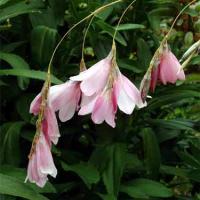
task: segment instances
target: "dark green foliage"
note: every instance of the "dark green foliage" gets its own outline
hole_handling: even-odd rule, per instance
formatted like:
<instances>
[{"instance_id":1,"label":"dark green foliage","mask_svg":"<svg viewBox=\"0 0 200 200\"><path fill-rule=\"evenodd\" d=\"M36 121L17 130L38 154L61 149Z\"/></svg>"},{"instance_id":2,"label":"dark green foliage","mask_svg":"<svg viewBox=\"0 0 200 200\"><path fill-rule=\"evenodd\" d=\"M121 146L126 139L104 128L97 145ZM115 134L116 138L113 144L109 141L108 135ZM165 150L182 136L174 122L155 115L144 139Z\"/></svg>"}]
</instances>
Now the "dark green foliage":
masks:
<instances>
[{"instance_id":1,"label":"dark green foliage","mask_svg":"<svg viewBox=\"0 0 200 200\"><path fill-rule=\"evenodd\" d=\"M52 149L53 155L58 172L56 179L50 179L46 186L42 189L31 183L24 183L28 161L28 156L35 130L35 117L29 114L29 105L32 100L40 91L45 78L49 60L57 43L67 30L80 20L105 3L112 2L108 0L71 0L0 0L0 79L1 103L0 116L1 120L0 135L0 199L10 200L21 199L40 200L44 199L61 200L65 199L72 200L131 200L155 199L182 200L200 200L200 75L199 71L200 61L200 56L195 56L186 68L187 80L173 85L157 86L155 93L151 95L153 99L148 99L148 106L140 111L136 109L131 116L127 116L118 111L116 122L117 126L114 130L106 125L94 125L88 116L81 117L77 116L65 123L59 123L61 137L57 146ZM127 12L123 19L116 37L118 63L122 72L138 86L159 43L170 26L171 22L182 8L182 4L177 0L138 0L133 8ZM85 60L88 67L107 55L111 48L113 34L117 23L122 12L131 1L124 1L109 8L96 15L87 35L85 50ZM70 75L78 74L81 55L81 47L87 21L76 28L64 41L56 53L52 69L52 84L59 84L67 80ZM190 45L199 37L198 24L195 20L200 16L198 8L190 8L186 12L187 19L182 17L175 27L169 41L172 51L180 58Z\"/></svg>"}]
</instances>

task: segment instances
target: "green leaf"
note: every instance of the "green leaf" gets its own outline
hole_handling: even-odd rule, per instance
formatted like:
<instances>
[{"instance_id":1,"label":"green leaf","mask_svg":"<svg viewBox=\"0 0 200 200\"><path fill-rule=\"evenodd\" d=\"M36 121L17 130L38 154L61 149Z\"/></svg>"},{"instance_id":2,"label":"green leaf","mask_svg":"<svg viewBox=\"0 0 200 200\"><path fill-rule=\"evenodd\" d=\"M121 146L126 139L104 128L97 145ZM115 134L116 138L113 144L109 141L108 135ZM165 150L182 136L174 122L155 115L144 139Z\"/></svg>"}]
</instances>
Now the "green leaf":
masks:
<instances>
[{"instance_id":1,"label":"green leaf","mask_svg":"<svg viewBox=\"0 0 200 200\"><path fill-rule=\"evenodd\" d=\"M163 17L170 16L170 18L173 14L173 9L172 9L169 7L165 7L167 6L163 7L162 7L151 10L148 14L148 18L152 28L153 29L158 32L159 32L160 28L161 20Z\"/></svg>"},{"instance_id":2,"label":"green leaf","mask_svg":"<svg viewBox=\"0 0 200 200\"><path fill-rule=\"evenodd\" d=\"M143 136L144 148L145 160L147 169L147 173L151 178L155 178L158 176L160 165L160 151L157 139L154 133L151 129L147 128L145 129L143 129Z\"/></svg>"},{"instance_id":3,"label":"green leaf","mask_svg":"<svg viewBox=\"0 0 200 200\"><path fill-rule=\"evenodd\" d=\"M49 62L50 58L52 54L56 43L57 37L57 30L44 26L37 26L32 30L31 37L31 47L33 59L42 66L47 66Z\"/></svg>"},{"instance_id":4,"label":"green leaf","mask_svg":"<svg viewBox=\"0 0 200 200\"><path fill-rule=\"evenodd\" d=\"M140 38L137 41L137 50L138 60L140 64L141 64L143 68L147 69L150 63L152 56L149 46L144 39Z\"/></svg>"},{"instance_id":5,"label":"green leaf","mask_svg":"<svg viewBox=\"0 0 200 200\"><path fill-rule=\"evenodd\" d=\"M23 14L36 12L40 12L40 8L44 7L43 6L43 2L38 0L33 0L29 2L23 1L16 3L13 4L9 6L2 9L0 9L0 19L1 23L3 21L17 16Z\"/></svg>"},{"instance_id":6,"label":"green leaf","mask_svg":"<svg viewBox=\"0 0 200 200\"><path fill-rule=\"evenodd\" d=\"M0 163L9 164L13 165L14 166L18 166L20 163L20 148L19 143L20 133L22 126L26 123L22 122L16 122L12 123L7 123L2 126L1 127L1 134L0 147L1 145L0 154Z\"/></svg>"},{"instance_id":7,"label":"green leaf","mask_svg":"<svg viewBox=\"0 0 200 200\"><path fill-rule=\"evenodd\" d=\"M4 5L5 4L11 0L1 0L0 2L0 6Z\"/></svg>"},{"instance_id":8,"label":"green leaf","mask_svg":"<svg viewBox=\"0 0 200 200\"><path fill-rule=\"evenodd\" d=\"M83 163L72 165L67 165L66 163L62 162L62 166L65 171L71 171L75 173L82 179L89 189L90 189L92 184L95 184L99 182L100 178L99 172L97 170L94 166L89 163Z\"/></svg>"},{"instance_id":9,"label":"green leaf","mask_svg":"<svg viewBox=\"0 0 200 200\"><path fill-rule=\"evenodd\" d=\"M107 195L98 193L96 194L103 200L117 200L116 197L110 194L105 194Z\"/></svg>"},{"instance_id":10,"label":"green leaf","mask_svg":"<svg viewBox=\"0 0 200 200\"><path fill-rule=\"evenodd\" d=\"M3 165L1 166L0 167L0 173L8 176L13 177L22 182L23 183L27 175L27 170L22 168L16 168L12 166L7 165ZM31 183L27 182L26 185L30 187L35 191L38 193L56 193L56 190L52 184L48 181L43 188L38 187L36 184Z\"/></svg>"},{"instance_id":11,"label":"green leaf","mask_svg":"<svg viewBox=\"0 0 200 200\"><path fill-rule=\"evenodd\" d=\"M112 38L114 35L115 29L113 27L106 23L101 20L97 21L96 20L95 24L100 27L103 31L104 33L108 33ZM121 34L117 32L116 37L116 41L117 41L124 46L127 46L127 43L124 39Z\"/></svg>"},{"instance_id":12,"label":"green leaf","mask_svg":"<svg viewBox=\"0 0 200 200\"><path fill-rule=\"evenodd\" d=\"M128 59L119 59L117 62L120 68L125 69L132 72L136 73L140 73L144 71L140 66L137 66L137 63L135 61Z\"/></svg>"},{"instance_id":13,"label":"green leaf","mask_svg":"<svg viewBox=\"0 0 200 200\"><path fill-rule=\"evenodd\" d=\"M184 152L177 152L178 156L186 163L189 165L194 168L199 168L200 170L200 163L198 159L197 159L193 156L187 152L186 151Z\"/></svg>"},{"instance_id":14,"label":"green leaf","mask_svg":"<svg viewBox=\"0 0 200 200\"><path fill-rule=\"evenodd\" d=\"M193 74L188 74L185 81L187 83L191 83L200 82L200 74L196 73L191 73Z\"/></svg>"},{"instance_id":15,"label":"green leaf","mask_svg":"<svg viewBox=\"0 0 200 200\"><path fill-rule=\"evenodd\" d=\"M146 179L136 179L133 181L131 181L121 186L120 191L127 193L130 197L136 198L140 198L147 199L150 197L154 197L167 198L172 196L173 195L172 190L168 188L162 184L158 182Z\"/></svg>"},{"instance_id":16,"label":"green leaf","mask_svg":"<svg viewBox=\"0 0 200 200\"><path fill-rule=\"evenodd\" d=\"M5 61L10 64L13 68L18 70L19 69L26 69L26 70L30 68L27 62L21 57L17 55L9 53L0 52L0 59L1 59ZM23 78L19 77L18 80L19 87L24 90L25 89L27 88L29 83L29 79L25 78Z\"/></svg>"},{"instance_id":17,"label":"green leaf","mask_svg":"<svg viewBox=\"0 0 200 200\"><path fill-rule=\"evenodd\" d=\"M120 24L118 28L116 29L119 31L130 30L139 29L143 29L146 27L144 25L140 24Z\"/></svg>"},{"instance_id":18,"label":"green leaf","mask_svg":"<svg viewBox=\"0 0 200 200\"><path fill-rule=\"evenodd\" d=\"M13 196L22 197L29 200L47 200L47 198L39 194L35 191L29 186L16 178L2 174L0 172L0 194L12 195Z\"/></svg>"},{"instance_id":19,"label":"green leaf","mask_svg":"<svg viewBox=\"0 0 200 200\"><path fill-rule=\"evenodd\" d=\"M30 78L35 79L42 80L46 80L47 73L42 71L36 70L28 70L22 69L24 70L11 69L7 69L9 70L0 70L0 76L5 75L3 76L8 75L17 76ZM56 76L51 75L51 82L55 84L59 84L63 83L62 81L55 77Z\"/></svg>"},{"instance_id":20,"label":"green leaf","mask_svg":"<svg viewBox=\"0 0 200 200\"><path fill-rule=\"evenodd\" d=\"M1 47L1 51L4 52L9 53L13 51L17 48L21 46L27 42L25 41L18 41L20 42L16 42L10 43Z\"/></svg>"},{"instance_id":21,"label":"green leaf","mask_svg":"<svg viewBox=\"0 0 200 200\"><path fill-rule=\"evenodd\" d=\"M94 15L97 17L103 20L104 21L109 17L113 10L113 7L109 7L104 10Z\"/></svg>"},{"instance_id":22,"label":"green leaf","mask_svg":"<svg viewBox=\"0 0 200 200\"><path fill-rule=\"evenodd\" d=\"M127 194L131 197L136 198L149 199L149 196L148 195L144 193L144 191L138 187L134 187L130 185L131 186L127 185L121 185L120 188L120 192L126 193Z\"/></svg>"},{"instance_id":23,"label":"green leaf","mask_svg":"<svg viewBox=\"0 0 200 200\"><path fill-rule=\"evenodd\" d=\"M127 154L126 149L126 145L121 143L117 143L106 146L105 147L106 153L109 159L108 160L106 164L107 165L104 170L102 176L103 176L103 180L107 190L108 194L112 195L116 197L117 197L119 191L120 183L121 178L123 173L126 162L126 158Z\"/></svg>"},{"instance_id":24,"label":"green leaf","mask_svg":"<svg viewBox=\"0 0 200 200\"><path fill-rule=\"evenodd\" d=\"M149 123L159 127L170 129L179 130L193 130L194 124L194 123L188 120L172 120L156 119L149 119L148 121Z\"/></svg>"},{"instance_id":25,"label":"green leaf","mask_svg":"<svg viewBox=\"0 0 200 200\"><path fill-rule=\"evenodd\" d=\"M192 59L190 63L192 65L199 65L200 63L200 56L197 56L193 58Z\"/></svg>"},{"instance_id":26,"label":"green leaf","mask_svg":"<svg viewBox=\"0 0 200 200\"><path fill-rule=\"evenodd\" d=\"M177 167L169 166L165 165L161 165L160 171L162 174L175 175L173 176L187 177L188 175L189 170Z\"/></svg>"}]
</instances>

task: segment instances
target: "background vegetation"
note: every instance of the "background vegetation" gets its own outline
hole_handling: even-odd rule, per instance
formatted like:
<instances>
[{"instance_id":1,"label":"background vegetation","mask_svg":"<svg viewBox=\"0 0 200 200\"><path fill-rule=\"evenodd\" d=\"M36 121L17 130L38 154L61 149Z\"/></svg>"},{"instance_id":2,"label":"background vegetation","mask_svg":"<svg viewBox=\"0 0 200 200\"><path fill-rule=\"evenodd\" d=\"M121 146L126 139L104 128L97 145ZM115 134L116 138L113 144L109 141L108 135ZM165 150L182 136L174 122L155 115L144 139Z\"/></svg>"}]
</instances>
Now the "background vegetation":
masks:
<instances>
[{"instance_id":1,"label":"background vegetation","mask_svg":"<svg viewBox=\"0 0 200 200\"><path fill-rule=\"evenodd\" d=\"M0 199L5 200L24 199L37 200L52 199L61 200L65 199L72 200L114 200L147 199L200 200L200 82L200 76L199 72L200 56L194 57L186 69L187 78L186 82L179 82L175 85L159 86L154 94L150 94L153 98L148 100L148 107L141 110L135 110L132 116L127 116L119 112L117 116L117 126L114 130L105 124L96 126L92 122L89 116L81 117L76 116L71 120L65 123L59 123L61 136L59 143L53 150L53 155L58 171L57 179L51 179L43 190L30 183L24 184L29 151L35 131L35 118L29 114L29 105L34 97L41 89L48 63L54 47L64 33L73 25L98 7L112 1L98 0L0 0L0 52L1 66L0 70L1 110L0 114L1 122L0 145ZM138 0L124 18L117 36L117 42L118 62L122 72L126 75L138 86L160 41L168 30L174 18L185 4L191 2L187 0ZM127 0L108 9L96 16L89 30L85 50L85 59L88 67L108 54L111 47L114 28L122 12L131 1ZM67 80L70 76L78 73L81 54L82 37L87 24L80 24L63 43L56 54L53 66L53 84L57 84ZM187 48L200 38L200 1L196 5L189 8L181 17L177 23L169 42L174 53L180 58Z\"/></svg>"}]
</instances>

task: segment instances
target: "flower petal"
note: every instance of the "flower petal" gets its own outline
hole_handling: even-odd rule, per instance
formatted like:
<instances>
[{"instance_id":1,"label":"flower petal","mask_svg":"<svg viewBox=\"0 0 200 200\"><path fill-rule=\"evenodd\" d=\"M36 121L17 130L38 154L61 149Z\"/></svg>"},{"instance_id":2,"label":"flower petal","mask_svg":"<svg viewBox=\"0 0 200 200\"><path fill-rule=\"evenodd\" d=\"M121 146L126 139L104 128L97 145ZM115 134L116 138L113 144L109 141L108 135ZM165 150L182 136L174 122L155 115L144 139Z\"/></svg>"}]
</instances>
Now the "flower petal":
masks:
<instances>
[{"instance_id":1,"label":"flower petal","mask_svg":"<svg viewBox=\"0 0 200 200\"><path fill-rule=\"evenodd\" d=\"M99 96L95 103L94 110L93 108L92 114L92 118L93 122L97 124L101 124L104 120L112 127L114 128L116 126L115 121L115 114L112 100L111 93L113 91L107 91L107 92L102 95L104 96Z\"/></svg>"},{"instance_id":2,"label":"flower petal","mask_svg":"<svg viewBox=\"0 0 200 200\"><path fill-rule=\"evenodd\" d=\"M167 49L163 52L162 58L161 56L160 69L160 73L159 77L161 81L164 85L168 83L167 82L171 83L175 83L177 80L177 79L181 80L185 80L185 75L183 70L180 71L181 67L180 63L179 62L173 53Z\"/></svg>"},{"instance_id":3,"label":"flower petal","mask_svg":"<svg viewBox=\"0 0 200 200\"><path fill-rule=\"evenodd\" d=\"M42 99L41 97L41 93L39 93L34 99L31 103L30 107L30 111L28 112L35 114L33 115L37 115L39 112Z\"/></svg>"},{"instance_id":4,"label":"flower petal","mask_svg":"<svg viewBox=\"0 0 200 200\"><path fill-rule=\"evenodd\" d=\"M78 115L86 115L90 113L92 113L92 111L94 107L95 103L97 99L97 96L99 96L95 94L91 96L85 96L82 92L82 96L81 107L78 113Z\"/></svg>"},{"instance_id":5,"label":"flower petal","mask_svg":"<svg viewBox=\"0 0 200 200\"><path fill-rule=\"evenodd\" d=\"M44 136L41 132L39 140L36 146L36 150L37 166L39 174L41 177L45 175L46 177L48 174L55 178L57 174L57 170L54 164L52 156L49 145L48 144L46 141L45 137Z\"/></svg>"},{"instance_id":6,"label":"flower petal","mask_svg":"<svg viewBox=\"0 0 200 200\"><path fill-rule=\"evenodd\" d=\"M83 93L87 96L91 96L96 93L97 93L102 90L105 86L107 81L108 76L110 67L111 67L111 56L108 56L108 57L100 61L85 71L82 72L78 75L70 78L71 80L78 81L82 81L80 86Z\"/></svg>"},{"instance_id":7,"label":"flower petal","mask_svg":"<svg viewBox=\"0 0 200 200\"><path fill-rule=\"evenodd\" d=\"M46 134L47 134L47 136L51 142L54 142L52 143L57 144L58 140L58 139L60 136L57 120L54 112L51 108L52 107L47 106L46 110L45 111L45 118L43 123L47 125L46 126L42 127L46 129L42 131Z\"/></svg>"}]
</instances>

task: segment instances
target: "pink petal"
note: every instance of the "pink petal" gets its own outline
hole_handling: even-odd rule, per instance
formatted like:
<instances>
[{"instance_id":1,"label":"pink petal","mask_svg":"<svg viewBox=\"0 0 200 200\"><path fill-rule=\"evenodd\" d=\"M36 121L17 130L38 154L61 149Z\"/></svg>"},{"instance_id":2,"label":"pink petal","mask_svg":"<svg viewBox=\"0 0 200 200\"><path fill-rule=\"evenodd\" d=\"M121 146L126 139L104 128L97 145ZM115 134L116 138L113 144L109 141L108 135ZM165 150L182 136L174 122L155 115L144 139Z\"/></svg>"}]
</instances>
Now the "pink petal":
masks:
<instances>
[{"instance_id":1,"label":"pink petal","mask_svg":"<svg viewBox=\"0 0 200 200\"><path fill-rule=\"evenodd\" d=\"M94 107L95 103L97 99L97 96L99 96L95 94L91 96L86 96L82 93L81 107L78 113L78 115L86 115L90 113L92 113L92 111Z\"/></svg>"},{"instance_id":2,"label":"pink petal","mask_svg":"<svg viewBox=\"0 0 200 200\"><path fill-rule=\"evenodd\" d=\"M106 112L107 106L105 101L103 97L101 96L100 96L95 103L95 104L92 114L92 118L93 122L97 124L101 124L104 120L105 119L104 117Z\"/></svg>"},{"instance_id":3,"label":"pink petal","mask_svg":"<svg viewBox=\"0 0 200 200\"><path fill-rule=\"evenodd\" d=\"M114 83L114 90L116 94L117 98L117 103L119 107L119 109L125 113L130 115L133 111L136 105L140 108L145 106L147 102L143 103L140 92L130 80L123 75L121 73L118 68L116 81Z\"/></svg>"},{"instance_id":4,"label":"pink petal","mask_svg":"<svg viewBox=\"0 0 200 200\"><path fill-rule=\"evenodd\" d=\"M45 118L43 122L44 127L42 128L47 128L42 131L46 134L47 134L47 136L50 140L52 142L57 145L58 139L60 136L58 125L55 113L54 112L50 106L47 106L46 110L45 111Z\"/></svg>"},{"instance_id":5,"label":"pink petal","mask_svg":"<svg viewBox=\"0 0 200 200\"><path fill-rule=\"evenodd\" d=\"M48 174L55 178L57 174L57 170L54 164L52 156L50 149L50 147L47 142L43 134L41 132L39 140L36 146L36 151L37 165L39 176L44 177L48 175Z\"/></svg>"},{"instance_id":6,"label":"pink petal","mask_svg":"<svg viewBox=\"0 0 200 200\"><path fill-rule=\"evenodd\" d=\"M72 118L76 110L77 110L80 99L81 92L80 89L80 84L77 82L70 82L71 85L65 93L65 95L62 100L60 104L59 111L59 117L62 122L64 122Z\"/></svg>"},{"instance_id":7,"label":"pink petal","mask_svg":"<svg viewBox=\"0 0 200 200\"><path fill-rule=\"evenodd\" d=\"M102 90L105 86L107 81L108 76L110 67L111 67L111 56L108 56L108 57L100 61L94 65L90 68L76 76L69 78L72 80L78 81L82 81L81 84L81 89L83 93L87 96L91 96L96 93L97 93Z\"/></svg>"},{"instance_id":8,"label":"pink petal","mask_svg":"<svg viewBox=\"0 0 200 200\"><path fill-rule=\"evenodd\" d=\"M131 114L133 111L135 107L135 103L134 105L133 101L125 91L121 82L122 81L118 79L114 84L114 90L117 95L117 103L119 107L120 110L127 114Z\"/></svg>"},{"instance_id":9,"label":"pink petal","mask_svg":"<svg viewBox=\"0 0 200 200\"><path fill-rule=\"evenodd\" d=\"M33 115L37 115L39 113L41 102L42 100L40 92L34 99L31 103L30 107L30 111L28 112L35 114Z\"/></svg>"},{"instance_id":10,"label":"pink petal","mask_svg":"<svg viewBox=\"0 0 200 200\"><path fill-rule=\"evenodd\" d=\"M157 66L157 67L152 69L151 74L151 75L150 89L153 93L155 90L155 88L157 83L159 72L159 66Z\"/></svg>"},{"instance_id":11,"label":"pink petal","mask_svg":"<svg viewBox=\"0 0 200 200\"><path fill-rule=\"evenodd\" d=\"M185 80L185 75L182 69L181 71L181 66L179 62L173 53L167 49L163 52L162 58L161 56L160 67L160 75L159 77L161 81L164 85L168 83L167 82L171 83L175 83L178 79L181 80Z\"/></svg>"},{"instance_id":12,"label":"pink petal","mask_svg":"<svg viewBox=\"0 0 200 200\"><path fill-rule=\"evenodd\" d=\"M92 114L92 118L93 122L97 124L101 124L104 120L112 127L114 128L116 126L115 121L115 115L114 108L112 102L112 98L110 92L112 91L108 91L106 95L105 93L104 96L99 96L95 103L94 110L93 108Z\"/></svg>"},{"instance_id":13,"label":"pink petal","mask_svg":"<svg viewBox=\"0 0 200 200\"><path fill-rule=\"evenodd\" d=\"M76 93L79 88L79 84L78 82L68 81L63 84L52 86L50 89L49 96L49 100L51 105L55 112L56 111L57 111L62 107L67 104L67 103L70 99L74 97L74 93Z\"/></svg>"}]
</instances>

